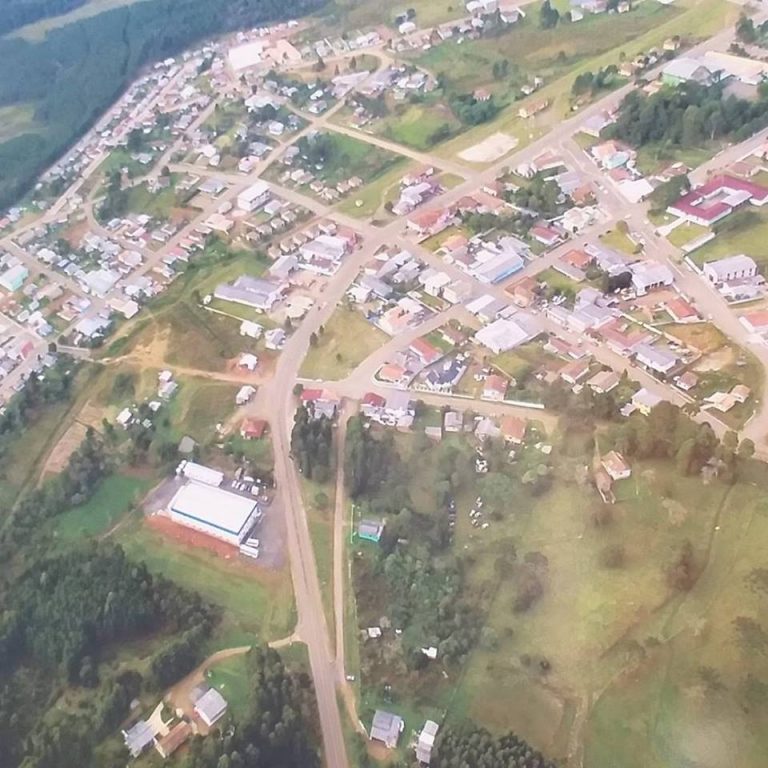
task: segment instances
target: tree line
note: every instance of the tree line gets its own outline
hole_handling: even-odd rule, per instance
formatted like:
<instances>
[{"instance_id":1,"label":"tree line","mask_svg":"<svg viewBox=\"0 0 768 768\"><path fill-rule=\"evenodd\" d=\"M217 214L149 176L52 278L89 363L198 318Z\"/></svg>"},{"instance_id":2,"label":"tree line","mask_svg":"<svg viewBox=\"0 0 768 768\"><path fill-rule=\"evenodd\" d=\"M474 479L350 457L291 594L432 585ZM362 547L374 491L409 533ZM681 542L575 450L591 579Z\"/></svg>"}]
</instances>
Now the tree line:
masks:
<instances>
[{"instance_id":1,"label":"tree line","mask_svg":"<svg viewBox=\"0 0 768 768\"><path fill-rule=\"evenodd\" d=\"M333 461L332 450L332 422L324 416L313 418L311 405L304 405L297 409L291 434L291 455L297 463L300 472L307 478L319 483L327 482L330 478Z\"/></svg>"},{"instance_id":2,"label":"tree line","mask_svg":"<svg viewBox=\"0 0 768 768\"><path fill-rule=\"evenodd\" d=\"M492 736L486 729L469 724L459 728L445 727L438 735L431 765L437 768L521 768L555 768L555 764L547 759L524 740L512 732L496 737Z\"/></svg>"},{"instance_id":3,"label":"tree line","mask_svg":"<svg viewBox=\"0 0 768 768\"><path fill-rule=\"evenodd\" d=\"M758 99L752 102L733 96L724 96L724 84L718 83L707 86L689 82L674 88L666 87L650 96L639 90L632 90L621 103L617 122L603 129L602 136L609 139L619 139L637 147L653 144L686 147L698 146L709 141L730 138L739 142L768 125L768 88L764 85L758 86Z\"/></svg>"}]
</instances>

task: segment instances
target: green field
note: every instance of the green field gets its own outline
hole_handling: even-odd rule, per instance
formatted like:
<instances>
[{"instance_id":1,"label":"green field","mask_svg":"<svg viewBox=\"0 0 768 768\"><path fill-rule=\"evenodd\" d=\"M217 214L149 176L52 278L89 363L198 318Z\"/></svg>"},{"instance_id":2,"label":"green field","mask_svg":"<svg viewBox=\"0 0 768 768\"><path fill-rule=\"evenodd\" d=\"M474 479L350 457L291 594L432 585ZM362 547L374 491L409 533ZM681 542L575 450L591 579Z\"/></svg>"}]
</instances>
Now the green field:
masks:
<instances>
[{"instance_id":1,"label":"green field","mask_svg":"<svg viewBox=\"0 0 768 768\"><path fill-rule=\"evenodd\" d=\"M336 32L340 29L351 29L372 27L382 24L393 26L396 15L411 7L416 13L416 22L419 27L428 27L465 16L466 12L463 5L447 0L413 0L403 7L384 3L373 0L338 0L329 6L329 12L319 18L326 33Z\"/></svg>"},{"instance_id":2,"label":"green field","mask_svg":"<svg viewBox=\"0 0 768 768\"><path fill-rule=\"evenodd\" d=\"M327 380L336 380L344 378L371 354L388 340L387 334L371 325L358 311L339 307L334 313L319 336L316 345L310 348L300 370L300 376L305 378Z\"/></svg>"},{"instance_id":3,"label":"green field","mask_svg":"<svg viewBox=\"0 0 768 768\"><path fill-rule=\"evenodd\" d=\"M595 523L595 512L603 505L592 485L578 480L579 469L593 460L589 432L555 437L553 488L539 496L519 484L501 515L489 517L489 531L472 527L466 512L483 488L483 479L473 479L458 492L454 551L461 559L469 593L487 611L479 642L463 669L443 667L447 676L427 673L402 679L395 658L389 662L392 690L384 701L378 687L365 684L371 669L364 662L362 713L383 703L412 722L446 710L449 722L469 717L497 732L513 730L555 760L585 753L584 765L598 768L685 765L715 768L728 764L758 768L768 740L758 724L768 711L768 688L755 683L768 675L768 658L757 650L768 637L758 629L736 637L733 622L738 615L764 619L761 607L768 584L760 543L768 531L767 479L760 464L742 463L736 485L679 474L670 462L632 461L632 477L614 485L618 503L610 507L608 522ZM408 480L413 513L433 517L436 461L442 451L454 448L472 457L470 441L457 436L446 437L440 447L427 448L415 437L400 435L395 439L406 464L418 449L418 471ZM515 611L517 565L532 555L545 566L544 593L531 609ZM685 542L690 542L698 579L688 592L673 588L669 570ZM385 610L386 603L359 606L361 627ZM692 741L685 735L714 723L715 736ZM609 431L598 435L602 452L611 446ZM723 759L725 746L740 759L732 764ZM521 460L536 460L534 447L526 447Z\"/></svg>"},{"instance_id":4,"label":"green field","mask_svg":"<svg viewBox=\"0 0 768 768\"><path fill-rule=\"evenodd\" d=\"M599 239L605 246L630 255L636 254L637 249L637 245L630 239L628 235L616 228L601 235Z\"/></svg>"},{"instance_id":5,"label":"green field","mask_svg":"<svg viewBox=\"0 0 768 768\"><path fill-rule=\"evenodd\" d=\"M149 0L89 0L85 4L67 13L37 21L15 30L11 33L11 37L19 37L32 42L38 42L46 37L50 31L97 15L103 12L138 2L144 2Z\"/></svg>"},{"instance_id":6,"label":"green field","mask_svg":"<svg viewBox=\"0 0 768 768\"><path fill-rule=\"evenodd\" d=\"M391 115L375 123L376 132L394 141L418 150L429 150L436 142L432 137L446 126L451 136L461 130L461 124L454 115L450 108L439 99L434 99L431 103L411 104L395 104Z\"/></svg>"},{"instance_id":7,"label":"green field","mask_svg":"<svg viewBox=\"0 0 768 768\"><path fill-rule=\"evenodd\" d=\"M0 107L0 143L16 136L22 133L33 131L35 128L34 106L30 104L17 104L12 106Z\"/></svg>"},{"instance_id":8,"label":"green field","mask_svg":"<svg viewBox=\"0 0 768 768\"><path fill-rule=\"evenodd\" d=\"M699 225L690 223L686 223L677 227L671 231L667 238L670 243L680 248L685 245L698 239L706 234L709 230Z\"/></svg>"},{"instance_id":9,"label":"green field","mask_svg":"<svg viewBox=\"0 0 768 768\"><path fill-rule=\"evenodd\" d=\"M716 238L692 253L691 257L697 264L701 265L705 262L739 254L745 254L753 258L759 266L764 266L768 261L768 254L764 245L768 240L768 215L749 209L733 215L742 216L742 223L734 230L721 232ZM742 214L749 214L745 218Z\"/></svg>"},{"instance_id":10,"label":"green field","mask_svg":"<svg viewBox=\"0 0 768 768\"><path fill-rule=\"evenodd\" d=\"M412 166L406 165L404 161L400 161L381 175L374 181L355 191L338 206L338 210L344 214L358 218L385 217L390 217L383 209L384 203L396 200L399 193L401 179Z\"/></svg>"},{"instance_id":11,"label":"green field","mask_svg":"<svg viewBox=\"0 0 768 768\"><path fill-rule=\"evenodd\" d=\"M664 40L675 35L696 39L704 38L724 28L738 17L738 10L723 0L685 0L670 7L644 2L629 14L588 16L576 25L561 24L553 31L533 29L534 21L511 32L522 37L529 31L553 36L549 41L539 39L536 47L528 42L521 43L530 56L521 58L527 68L537 67L539 75L549 67L553 77L533 98L549 100L554 106L533 122L534 137L548 127L552 127L569 114L571 86L575 77L585 71L596 71L611 64L618 65L620 53L628 59L653 47L660 48ZM530 142L531 124L517 117L517 107L512 105L491 122L479 126L440 146L439 155L452 157L494 133L501 131L515 136L523 142ZM468 84L475 82L472 58L460 53L454 71L454 77ZM490 41L491 50L479 52L488 68L495 59L504 58L503 50L494 49L494 42ZM558 53L564 51L566 60L564 69ZM450 56L446 55L446 70L450 69ZM483 74L488 79L488 69Z\"/></svg>"},{"instance_id":12,"label":"green field","mask_svg":"<svg viewBox=\"0 0 768 768\"><path fill-rule=\"evenodd\" d=\"M228 703L228 711L233 719L238 722L248 714L250 693L249 686L249 679L247 671L247 660L244 654L226 659L211 666L207 672L206 678L209 685L219 690Z\"/></svg>"},{"instance_id":13,"label":"green field","mask_svg":"<svg viewBox=\"0 0 768 768\"><path fill-rule=\"evenodd\" d=\"M388 151L349 136L330 131L318 135L326 144L325 162L315 164L307 164L306 169L328 185L334 186L340 182L357 176L367 183L375 180L400 161L400 157Z\"/></svg>"},{"instance_id":14,"label":"green field","mask_svg":"<svg viewBox=\"0 0 768 768\"><path fill-rule=\"evenodd\" d=\"M55 519L54 534L60 541L71 542L85 538L99 536L109 531L132 506L139 501L150 485L151 481L140 477L119 474L115 474L104 480L87 503L69 510Z\"/></svg>"},{"instance_id":15,"label":"green field","mask_svg":"<svg viewBox=\"0 0 768 768\"><path fill-rule=\"evenodd\" d=\"M187 588L196 590L208 600L222 608L225 614L216 639L218 647L224 648L251 642L256 638L262 641L276 640L286 636L293 630L295 615L290 579L287 571L264 573L253 566L235 561L226 561L206 551L184 547L143 526L141 520L137 519L119 531L116 538L131 556L146 562L150 570L164 575Z\"/></svg>"}]
</instances>

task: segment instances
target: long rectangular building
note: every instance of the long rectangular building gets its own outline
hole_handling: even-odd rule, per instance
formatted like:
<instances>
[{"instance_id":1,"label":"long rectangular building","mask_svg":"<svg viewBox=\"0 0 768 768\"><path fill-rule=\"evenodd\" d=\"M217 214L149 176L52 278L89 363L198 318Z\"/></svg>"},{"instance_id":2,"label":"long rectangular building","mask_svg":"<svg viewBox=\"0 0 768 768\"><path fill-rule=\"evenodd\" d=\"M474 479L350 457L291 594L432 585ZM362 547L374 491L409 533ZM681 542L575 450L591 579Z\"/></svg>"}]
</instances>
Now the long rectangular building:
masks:
<instances>
[{"instance_id":1,"label":"long rectangular building","mask_svg":"<svg viewBox=\"0 0 768 768\"><path fill-rule=\"evenodd\" d=\"M182 487L175 495L169 505L170 516L173 521L231 544L237 547L246 539L259 515L258 505L255 500L212 486L191 482Z\"/></svg>"}]
</instances>

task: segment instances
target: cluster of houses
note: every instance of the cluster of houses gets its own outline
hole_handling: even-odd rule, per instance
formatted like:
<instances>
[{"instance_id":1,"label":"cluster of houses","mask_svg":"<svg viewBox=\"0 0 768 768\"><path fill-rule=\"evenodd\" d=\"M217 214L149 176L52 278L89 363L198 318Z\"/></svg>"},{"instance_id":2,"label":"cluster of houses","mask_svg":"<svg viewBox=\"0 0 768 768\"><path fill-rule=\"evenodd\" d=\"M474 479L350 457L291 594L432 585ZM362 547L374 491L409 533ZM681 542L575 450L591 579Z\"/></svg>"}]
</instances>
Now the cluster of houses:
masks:
<instances>
[{"instance_id":1,"label":"cluster of houses","mask_svg":"<svg viewBox=\"0 0 768 768\"><path fill-rule=\"evenodd\" d=\"M147 719L139 719L132 725L121 732L125 746L132 759L136 759L153 747L163 759L168 759L195 734L206 734L225 717L228 707L228 703L218 690L203 684L195 688L190 695L191 712L186 714L180 710L167 723L163 719L164 703L160 703Z\"/></svg>"},{"instance_id":2,"label":"cluster of houses","mask_svg":"<svg viewBox=\"0 0 768 768\"><path fill-rule=\"evenodd\" d=\"M278 178L280 184L299 188L304 187L325 202L332 203L350 194L364 185L364 180L358 176L351 176L334 183L325 181L322 177L322 167L313 165L306 156L302 155L300 148L296 145L290 145L283 153L279 159L284 168Z\"/></svg>"},{"instance_id":3,"label":"cluster of houses","mask_svg":"<svg viewBox=\"0 0 768 768\"><path fill-rule=\"evenodd\" d=\"M525 18L525 12L512 0L469 0L464 5L465 16L428 28L418 28L418 18L399 17L397 25L398 36L394 36L389 42L390 49L395 52L403 52L415 49L425 50L449 42L460 43L466 40L475 40L492 30L513 25Z\"/></svg>"}]
</instances>

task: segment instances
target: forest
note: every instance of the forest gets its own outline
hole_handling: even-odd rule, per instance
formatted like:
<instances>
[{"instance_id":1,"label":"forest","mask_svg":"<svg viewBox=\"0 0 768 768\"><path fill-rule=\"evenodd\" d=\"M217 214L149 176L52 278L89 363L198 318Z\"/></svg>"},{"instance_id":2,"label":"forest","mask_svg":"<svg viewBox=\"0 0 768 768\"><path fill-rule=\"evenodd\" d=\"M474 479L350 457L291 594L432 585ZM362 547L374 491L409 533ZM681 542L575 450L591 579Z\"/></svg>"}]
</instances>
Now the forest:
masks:
<instances>
[{"instance_id":1,"label":"forest","mask_svg":"<svg viewBox=\"0 0 768 768\"><path fill-rule=\"evenodd\" d=\"M0 38L0 53L7 75L0 79L0 107L25 104L34 106L34 128L0 144L0 208L11 205L31 187L36 176L57 159L120 95L144 66L177 54L203 40L268 21L301 16L319 8L325 0L297 0L289 5L276 0L220 0L214 4L206 0L152 0L114 9L50 31L43 41L34 43L18 38ZM31 0L16 0L14 7L32 5Z\"/></svg>"},{"instance_id":2,"label":"forest","mask_svg":"<svg viewBox=\"0 0 768 768\"><path fill-rule=\"evenodd\" d=\"M149 573L145 565L129 560L119 546L96 544L34 561L6 592L0 604L0 713L11 713L9 719L1 718L0 729L4 749L0 756L0 765L17 766L23 756L25 768L75 768L93 764L94 748L128 715L128 705L143 687L153 691L185 674L200 661L201 646L218 620L218 613L197 595ZM174 638L156 651L150 663L153 676L145 680L135 669L122 669L116 675L101 666L101 659L119 645L147 636L164 637ZM45 703L62 684L91 692L77 712L68 712L54 718L45 717ZM183 637L194 635L197 644L180 665L169 652Z\"/></svg>"},{"instance_id":3,"label":"forest","mask_svg":"<svg viewBox=\"0 0 768 768\"><path fill-rule=\"evenodd\" d=\"M307 478L319 483L329 481L333 462L332 449L332 425L330 420L323 416L314 419L310 410L311 406L303 406L296 411L291 437L291 454L296 461L300 472Z\"/></svg>"},{"instance_id":4,"label":"forest","mask_svg":"<svg viewBox=\"0 0 768 768\"><path fill-rule=\"evenodd\" d=\"M550 762L539 752L513 733L494 738L485 728L465 727L460 729L448 728L438 735L435 753L430 764L436 768L508 768L554 768L554 763Z\"/></svg>"},{"instance_id":5,"label":"forest","mask_svg":"<svg viewBox=\"0 0 768 768\"><path fill-rule=\"evenodd\" d=\"M753 102L733 96L724 96L724 85L719 83L706 87L695 83L687 83L675 88L665 88L650 96L638 90L631 91L622 101L617 122L605 128L601 134L603 138L623 140L636 148L651 144L687 147L693 147L717 140L728 139L740 142L768 125L768 89L762 84L758 89L758 99Z\"/></svg>"}]
</instances>

